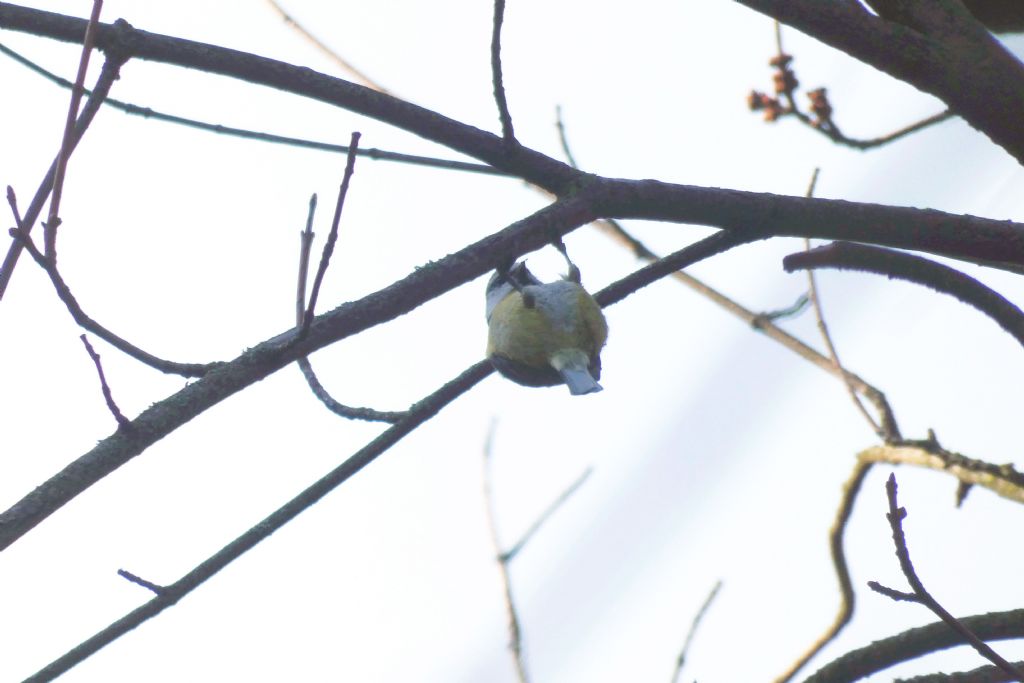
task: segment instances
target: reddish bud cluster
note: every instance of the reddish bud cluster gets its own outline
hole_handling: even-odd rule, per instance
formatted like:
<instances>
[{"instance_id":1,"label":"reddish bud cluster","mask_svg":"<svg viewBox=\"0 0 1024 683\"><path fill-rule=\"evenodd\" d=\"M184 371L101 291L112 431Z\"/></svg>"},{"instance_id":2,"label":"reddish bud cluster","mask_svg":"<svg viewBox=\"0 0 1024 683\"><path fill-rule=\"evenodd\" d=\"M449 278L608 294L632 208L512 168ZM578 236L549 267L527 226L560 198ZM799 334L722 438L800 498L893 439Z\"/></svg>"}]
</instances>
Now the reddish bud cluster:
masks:
<instances>
[{"instance_id":1,"label":"reddish bud cluster","mask_svg":"<svg viewBox=\"0 0 1024 683\"><path fill-rule=\"evenodd\" d=\"M757 91L751 91L748 95L747 100L748 106L751 111L764 111L764 120L770 122L774 122L783 115L786 111L778 99Z\"/></svg>"},{"instance_id":2,"label":"reddish bud cluster","mask_svg":"<svg viewBox=\"0 0 1024 683\"><path fill-rule=\"evenodd\" d=\"M790 69L789 65L792 61L792 56L781 53L771 59L769 64L776 69L773 75L774 90L777 95L787 94L791 93L797 88L799 84L794 72Z\"/></svg>"},{"instance_id":3,"label":"reddish bud cluster","mask_svg":"<svg viewBox=\"0 0 1024 683\"><path fill-rule=\"evenodd\" d=\"M801 112L795 102L794 93L800 84L791 66L794 58L790 55L781 52L770 59L769 64L774 70L772 75L774 91L774 96L755 90L751 91L747 97L747 104L751 111L763 111L764 121L774 122L786 115L796 115L803 122L824 130L837 133L832 122L833 110L828 100L825 88L821 88L808 92L810 103L810 116Z\"/></svg>"},{"instance_id":4,"label":"reddish bud cluster","mask_svg":"<svg viewBox=\"0 0 1024 683\"><path fill-rule=\"evenodd\" d=\"M817 120L816 124L820 126L831 122L831 118L833 110L827 97L825 88L819 88L806 93L810 101L811 110Z\"/></svg>"}]
</instances>

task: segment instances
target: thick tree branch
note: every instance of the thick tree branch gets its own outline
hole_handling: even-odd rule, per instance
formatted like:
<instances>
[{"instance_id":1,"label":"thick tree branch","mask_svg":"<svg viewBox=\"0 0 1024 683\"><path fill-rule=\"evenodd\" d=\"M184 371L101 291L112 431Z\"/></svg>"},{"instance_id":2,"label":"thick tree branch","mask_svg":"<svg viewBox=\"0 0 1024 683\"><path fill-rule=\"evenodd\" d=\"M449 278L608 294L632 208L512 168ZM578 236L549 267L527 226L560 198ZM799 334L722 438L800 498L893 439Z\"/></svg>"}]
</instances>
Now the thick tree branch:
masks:
<instances>
[{"instance_id":1,"label":"thick tree branch","mask_svg":"<svg viewBox=\"0 0 1024 683\"><path fill-rule=\"evenodd\" d=\"M939 621L923 627L918 627L872 643L864 647L847 653L823 667L806 679L803 683L848 683L861 679L897 664L948 648L966 644L963 636L952 630L945 622ZM984 614L963 618L959 621L985 642L1017 638L1024 638L1024 608L1010 611Z\"/></svg>"},{"instance_id":2,"label":"thick tree branch","mask_svg":"<svg viewBox=\"0 0 1024 683\"><path fill-rule=\"evenodd\" d=\"M594 208L598 216L689 223L732 229L754 225L767 234L853 240L932 253L1024 272L1024 225L932 211L827 200L799 198L644 181L610 180L583 173L561 162L519 145L511 155L502 138L373 90L302 67L217 46L150 33L119 23L98 26L97 45L102 49L139 58L175 64L240 79L322 101L380 120L495 166L561 196L578 193L583 186L597 185ZM23 31L71 42L81 42L86 21L0 2L0 28ZM820 3L830 8L825 14L843 18L838 3ZM807 0L794 3L803 6Z\"/></svg>"},{"instance_id":3,"label":"thick tree branch","mask_svg":"<svg viewBox=\"0 0 1024 683\"><path fill-rule=\"evenodd\" d=\"M142 59L183 66L230 77L300 95L341 107L396 126L504 170L515 170L516 174L559 195L568 192L581 174L563 163L534 151L517 147L511 155L500 137L458 122L435 112L353 83L280 61L218 46L157 34L135 29L121 19L113 24L99 24L95 43L99 49ZM82 42L87 21L0 2L0 29L17 30L68 42Z\"/></svg>"},{"instance_id":4,"label":"thick tree branch","mask_svg":"<svg viewBox=\"0 0 1024 683\"><path fill-rule=\"evenodd\" d=\"M1024 272L1024 224L949 214L934 210L756 193L724 189L676 185L653 180L612 180L597 178L592 182L605 184L594 209L602 217L645 219L711 226L729 230L753 226L770 235L847 240L926 252L1018 272Z\"/></svg>"},{"instance_id":5,"label":"thick tree branch","mask_svg":"<svg viewBox=\"0 0 1024 683\"><path fill-rule=\"evenodd\" d=\"M1009 300L970 276L940 263L902 252L846 242L836 242L811 250L789 255L782 260L787 273L798 269L833 268L869 272L926 286L938 292L950 295L980 311L991 318L1024 346L1024 312Z\"/></svg>"}]
</instances>

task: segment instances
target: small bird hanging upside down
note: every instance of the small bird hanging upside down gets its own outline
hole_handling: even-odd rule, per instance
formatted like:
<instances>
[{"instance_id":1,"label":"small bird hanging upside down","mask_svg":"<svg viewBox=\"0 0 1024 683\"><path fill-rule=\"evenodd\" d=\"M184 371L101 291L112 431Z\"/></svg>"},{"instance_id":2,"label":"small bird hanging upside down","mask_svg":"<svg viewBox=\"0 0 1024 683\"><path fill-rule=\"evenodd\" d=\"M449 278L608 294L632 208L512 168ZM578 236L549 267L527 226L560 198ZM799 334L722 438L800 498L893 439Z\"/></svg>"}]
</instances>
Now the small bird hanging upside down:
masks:
<instances>
[{"instance_id":1,"label":"small bird hanging upside down","mask_svg":"<svg viewBox=\"0 0 1024 683\"><path fill-rule=\"evenodd\" d=\"M573 395L582 395L603 390L598 382L601 372L600 352L606 341L608 330L606 321L599 305L581 285L579 269L569 260L563 246L558 244L569 265L569 274L561 280L545 284L536 278L522 260L506 270L495 272L487 286L487 318L489 329L487 356L500 374L521 385L536 387L566 384Z\"/></svg>"}]
</instances>

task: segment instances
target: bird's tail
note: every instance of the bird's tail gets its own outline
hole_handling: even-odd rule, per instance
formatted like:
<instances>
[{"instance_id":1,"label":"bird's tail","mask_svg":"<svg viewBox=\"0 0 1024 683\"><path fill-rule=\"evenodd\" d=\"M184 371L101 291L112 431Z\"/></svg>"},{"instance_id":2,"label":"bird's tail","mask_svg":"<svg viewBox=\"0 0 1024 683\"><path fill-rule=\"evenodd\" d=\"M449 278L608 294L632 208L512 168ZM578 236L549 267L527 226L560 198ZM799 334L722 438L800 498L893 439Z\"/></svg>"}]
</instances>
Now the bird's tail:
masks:
<instances>
[{"instance_id":1,"label":"bird's tail","mask_svg":"<svg viewBox=\"0 0 1024 683\"><path fill-rule=\"evenodd\" d=\"M572 395L582 395L601 391L604 389L589 372L589 359L585 353L577 349L557 351L551 358L551 364L559 373L568 387Z\"/></svg>"}]
</instances>

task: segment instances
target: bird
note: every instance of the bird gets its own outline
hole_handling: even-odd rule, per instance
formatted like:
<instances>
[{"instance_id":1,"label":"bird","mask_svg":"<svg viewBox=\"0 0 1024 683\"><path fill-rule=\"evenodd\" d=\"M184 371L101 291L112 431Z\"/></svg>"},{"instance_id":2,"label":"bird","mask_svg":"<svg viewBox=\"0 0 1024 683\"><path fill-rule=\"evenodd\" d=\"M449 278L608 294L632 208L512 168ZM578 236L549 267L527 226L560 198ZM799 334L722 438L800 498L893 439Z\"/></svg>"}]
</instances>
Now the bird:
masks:
<instances>
[{"instance_id":1,"label":"bird","mask_svg":"<svg viewBox=\"0 0 1024 683\"><path fill-rule=\"evenodd\" d=\"M560 250L569 264L569 273L560 280L544 284L528 270L524 260L508 268L497 270L492 276L486 289L486 316L488 324L487 357L498 372L512 381L525 386L542 387L565 384L572 395L583 395L600 391L601 360L600 353L607 340L608 326L600 306L581 284L580 272L561 246Z\"/></svg>"}]
</instances>

